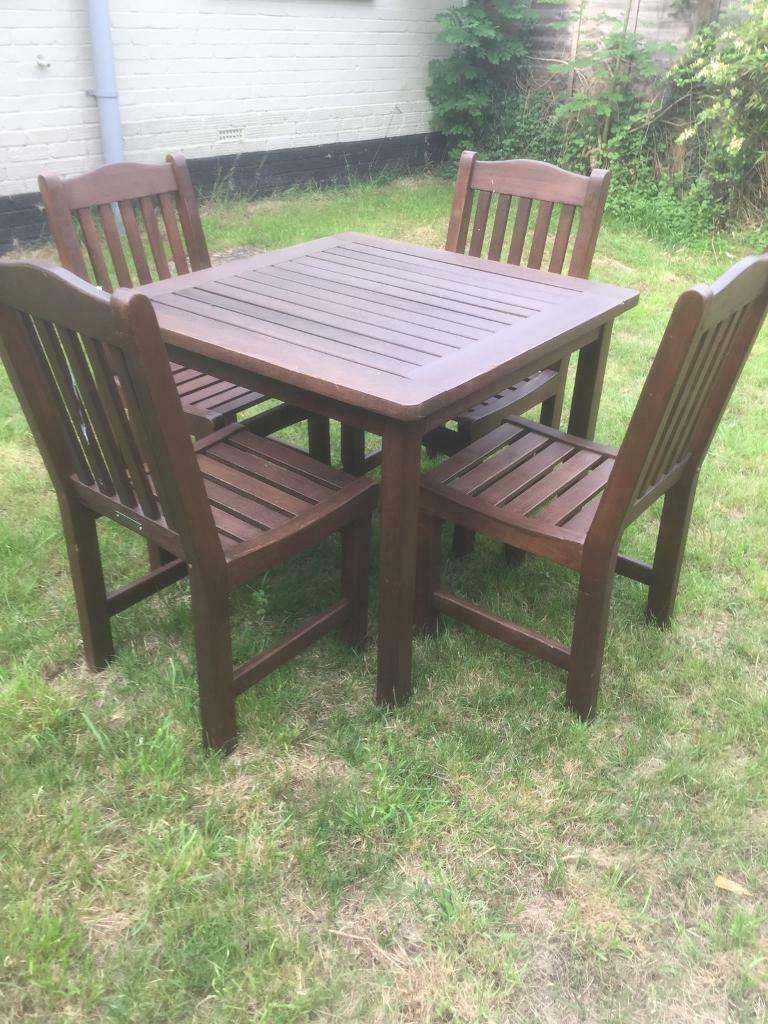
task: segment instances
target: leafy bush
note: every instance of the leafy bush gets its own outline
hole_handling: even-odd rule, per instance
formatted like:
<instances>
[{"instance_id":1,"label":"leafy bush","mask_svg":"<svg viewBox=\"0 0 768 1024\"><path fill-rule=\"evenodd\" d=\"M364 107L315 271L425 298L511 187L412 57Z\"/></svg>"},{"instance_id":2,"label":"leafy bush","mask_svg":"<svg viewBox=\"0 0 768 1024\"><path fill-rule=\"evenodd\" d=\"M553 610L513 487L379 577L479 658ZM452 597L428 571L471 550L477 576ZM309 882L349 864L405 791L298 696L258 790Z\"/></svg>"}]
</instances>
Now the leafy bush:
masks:
<instances>
[{"instance_id":1,"label":"leafy bush","mask_svg":"<svg viewBox=\"0 0 768 1024\"><path fill-rule=\"evenodd\" d=\"M452 8L438 16L440 40L452 46L453 50L449 57L432 61L427 95L433 106L433 127L446 136L454 152L477 144L485 126L494 122L498 103L522 69L529 50L530 33L537 17L525 0L472 0L464 6Z\"/></svg>"},{"instance_id":2,"label":"leafy bush","mask_svg":"<svg viewBox=\"0 0 768 1024\"><path fill-rule=\"evenodd\" d=\"M610 166L613 174L608 206L625 220L673 243L704 234L727 221L764 211L768 191L768 0L751 0L740 16L707 28L694 39L684 57L667 74L660 72L664 47L628 30L627 24L603 18L602 31L589 34L575 60L549 67L555 78L567 74L578 86L577 91L548 90L531 82L527 54L531 30L530 10L514 0L477 1L442 15L442 40L454 44L454 54L431 65L432 79L429 94L435 108L434 127L446 134L453 149L474 147L490 158L521 157L546 160L583 173L593 166Z\"/></svg>"},{"instance_id":3,"label":"leafy bush","mask_svg":"<svg viewBox=\"0 0 768 1024\"><path fill-rule=\"evenodd\" d=\"M723 23L707 26L692 42L684 58L671 70L670 79L692 112L690 122L679 135L678 142L685 146L689 168L694 180L704 183L724 212L748 213L751 207L763 212L768 196L768 0L752 0L745 8Z\"/></svg>"}]
</instances>

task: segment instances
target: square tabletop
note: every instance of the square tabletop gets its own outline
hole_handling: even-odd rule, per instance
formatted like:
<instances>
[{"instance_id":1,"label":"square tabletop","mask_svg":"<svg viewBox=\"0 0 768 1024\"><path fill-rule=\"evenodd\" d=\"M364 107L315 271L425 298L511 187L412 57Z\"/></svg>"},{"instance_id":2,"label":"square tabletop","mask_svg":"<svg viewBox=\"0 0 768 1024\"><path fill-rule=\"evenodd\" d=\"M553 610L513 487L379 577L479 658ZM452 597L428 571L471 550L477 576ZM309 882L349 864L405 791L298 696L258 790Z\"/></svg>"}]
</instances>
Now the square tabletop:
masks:
<instances>
[{"instance_id":1,"label":"square tabletop","mask_svg":"<svg viewBox=\"0 0 768 1024\"><path fill-rule=\"evenodd\" d=\"M555 358L566 342L606 323L637 303L636 291L355 233L344 233L284 249L268 252L140 288L152 300L166 342L219 361L224 349L230 365L398 420L418 420L462 397L507 382L518 365L523 369L535 361L544 366L550 351Z\"/></svg>"}]
</instances>

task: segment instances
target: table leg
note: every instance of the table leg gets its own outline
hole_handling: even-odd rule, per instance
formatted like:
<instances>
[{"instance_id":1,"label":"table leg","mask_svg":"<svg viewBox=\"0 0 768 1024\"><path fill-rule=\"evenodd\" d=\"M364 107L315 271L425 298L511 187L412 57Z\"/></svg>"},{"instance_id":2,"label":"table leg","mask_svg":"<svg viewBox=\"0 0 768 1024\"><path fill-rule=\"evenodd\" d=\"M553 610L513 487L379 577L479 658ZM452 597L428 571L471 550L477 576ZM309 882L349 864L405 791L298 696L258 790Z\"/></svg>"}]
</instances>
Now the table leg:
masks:
<instances>
[{"instance_id":1,"label":"table leg","mask_svg":"<svg viewBox=\"0 0 768 1024\"><path fill-rule=\"evenodd\" d=\"M412 648L421 455L421 433L406 424L393 424L384 430L380 506L380 580L378 658L376 702L393 705L406 703L411 693Z\"/></svg>"},{"instance_id":2,"label":"table leg","mask_svg":"<svg viewBox=\"0 0 768 1024\"><path fill-rule=\"evenodd\" d=\"M612 321L602 327L596 339L581 348L579 352L568 426L568 433L587 439L594 437L612 329Z\"/></svg>"}]
</instances>

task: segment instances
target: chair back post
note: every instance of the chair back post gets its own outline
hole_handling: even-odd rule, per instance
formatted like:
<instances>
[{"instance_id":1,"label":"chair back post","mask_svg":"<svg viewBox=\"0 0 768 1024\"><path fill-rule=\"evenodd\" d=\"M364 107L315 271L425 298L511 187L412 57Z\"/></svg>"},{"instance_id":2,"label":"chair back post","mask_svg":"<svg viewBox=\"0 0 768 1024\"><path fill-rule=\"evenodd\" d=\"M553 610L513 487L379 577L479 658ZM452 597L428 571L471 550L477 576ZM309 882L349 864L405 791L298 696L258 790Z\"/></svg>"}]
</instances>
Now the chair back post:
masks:
<instances>
[{"instance_id":1,"label":"chair back post","mask_svg":"<svg viewBox=\"0 0 768 1024\"><path fill-rule=\"evenodd\" d=\"M461 155L455 184L453 204L451 212L445 249L450 252L463 253L465 249L472 208L472 199L471 182L473 170L477 157L477 153L473 151L464 151Z\"/></svg>"},{"instance_id":2,"label":"chair back post","mask_svg":"<svg viewBox=\"0 0 768 1024\"><path fill-rule=\"evenodd\" d=\"M585 200L582 208L580 224L577 230L568 271L569 276L588 279L589 277L603 218L611 176L610 169L593 169L587 183Z\"/></svg>"},{"instance_id":3,"label":"chair back post","mask_svg":"<svg viewBox=\"0 0 768 1024\"><path fill-rule=\"evenodd\" d=\"M192 271L211 268L210 256L202 225L197 199L185 157L181 154L167 154L166 160L172 167L177 186L177 207L183 234L187 247Z\"/></svg>"},{"instance_id":4,"label":"chair back post","mask_svg":"<svg viewBox=\"0 0 768 1024\"><path fill-rule=\"evenodd\" d=\"M701 285L687 290L678 299L620 448L613 471L592 524L586 543L595 543L600 536L618 536L625 525L683 478L695 480L763 321L768 305L768 256L752 256L741 261L722 276L712 287Z\"/></svg>"},{"instance_id":5,"label":"chair back post","mask_svg":"<svg viewBox=\"0 0 768 1024\"><path fill-rule=\"evenodd\" d=\"M70 207L67 201L64 181L56 174L38 176L38 184L52 237L57 249L62 266L86 281L89 276L80 242L76 232Z\"/></svg>"}]
</instances>

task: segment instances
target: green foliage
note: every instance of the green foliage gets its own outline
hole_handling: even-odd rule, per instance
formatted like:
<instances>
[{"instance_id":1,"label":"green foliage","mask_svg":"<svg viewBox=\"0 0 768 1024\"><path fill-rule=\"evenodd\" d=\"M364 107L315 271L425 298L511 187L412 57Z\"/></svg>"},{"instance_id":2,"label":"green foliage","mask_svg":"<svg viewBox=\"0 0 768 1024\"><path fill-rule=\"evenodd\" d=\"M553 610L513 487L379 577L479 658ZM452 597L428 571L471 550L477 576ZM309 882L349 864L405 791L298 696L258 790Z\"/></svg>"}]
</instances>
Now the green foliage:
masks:
<instances>
[{"instance_id":1,"label":"green foliage","mask_svg":"<svg viewBox=\"0 0 768 1024\"><path fill-rule=\"evenodd\" d=\"M530 33L535 21L535 14L525 0L472 0L465 6L452 8L438 16L441 41L454 48L448 57L432 61L430 65L430 82L427 93L433 107L433 126L447 137L452 148L458 150L477 145L485 125L494 120L494 111L500 99L523 66L528 53Z\"/></svg>"},{"instance_id":2,"label":"green foliage","mask_svg":"<svg viewBox=\"0 0 768 1024\"><path fill-rule=\"evenodd\" d=\"M688 165L696 177L707 184L712 195L724 210L742 209L751 205L759 209L764 208L768 190L768 0L751 0L735 19L706 27L693 41L684 57L671 71L670 80L680 93L681 105L691 110L690 122L679 135L678 142L685 146Z\"/></svg>"},{"instance_id":3,"label":"green foliage","mask_svg":"<svg viewBox=\"0 0 768 1024\"><path fill-rule=\"evenodd\" d=\"M532 85L525 49L530 37L530 10L517 20L511 38L506 24L489 17L486 4L474 3L443 16L443 40L456 46L452 57L433 63L430 97L435 107L434 123L455 148L475 147L491 158L525 157L546 160L583 173L599 165L613 170L608 208L654 236L676 244L694 235L704 235L734 219L748 219L764 212L768 189L768 0L752 0L739 16L708 27L693 40L685 56L667 73L661 71L670 49L629 30L628 22L604 17L584 37L579 53L572 60L548 66L556 81L568 77L567 87L551 92ZM510 48L504 51L499 40L506 40Z\"/></svg>"}]
</instances>

